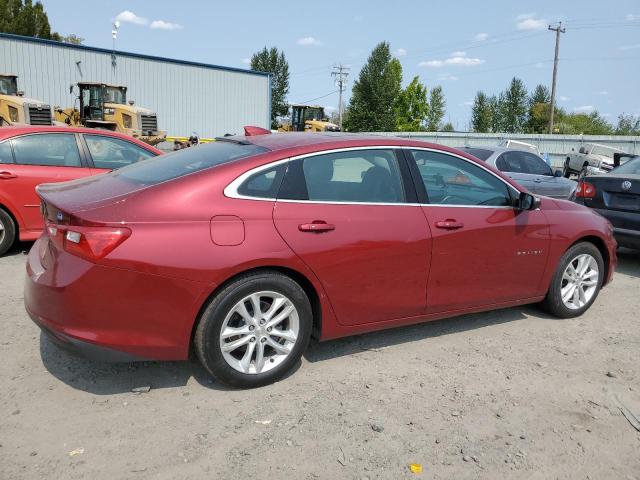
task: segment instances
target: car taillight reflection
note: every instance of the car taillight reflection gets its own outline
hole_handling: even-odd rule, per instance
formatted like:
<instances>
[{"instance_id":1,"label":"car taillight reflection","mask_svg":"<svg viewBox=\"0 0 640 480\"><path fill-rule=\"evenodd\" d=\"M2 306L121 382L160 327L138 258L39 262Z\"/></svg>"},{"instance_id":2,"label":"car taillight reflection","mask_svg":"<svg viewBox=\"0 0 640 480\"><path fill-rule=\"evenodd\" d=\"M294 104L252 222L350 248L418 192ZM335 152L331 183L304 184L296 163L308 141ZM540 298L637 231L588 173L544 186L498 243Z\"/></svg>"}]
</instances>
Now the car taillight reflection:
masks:
<instances>
[{"instance_id":1,"label":"car taillight reflection","mask_svg":"<svg viewBox=\"0 0 640 480\"><path fill-rule=\"evenodd\" d=\"M67 252L90 261L94 262L103 258L111 252L123 242L131 235L131 230L125 227L115 227L79 226L61 226L53 224L47 224L47 233L52 242L57 246Z\"/></svg>"},{"instance_id":2,"label":"car taillight reflection","mask_svg":"<svg viewBox=\"0 0 640 480\"><path fill-rule=\"evenodd\" d=\"M595 186L585 181L579 182L576 191L576 195L575 193L576 198L586 198L590 199L596 197L596 190Z\"/></svg>"}]
</instances>

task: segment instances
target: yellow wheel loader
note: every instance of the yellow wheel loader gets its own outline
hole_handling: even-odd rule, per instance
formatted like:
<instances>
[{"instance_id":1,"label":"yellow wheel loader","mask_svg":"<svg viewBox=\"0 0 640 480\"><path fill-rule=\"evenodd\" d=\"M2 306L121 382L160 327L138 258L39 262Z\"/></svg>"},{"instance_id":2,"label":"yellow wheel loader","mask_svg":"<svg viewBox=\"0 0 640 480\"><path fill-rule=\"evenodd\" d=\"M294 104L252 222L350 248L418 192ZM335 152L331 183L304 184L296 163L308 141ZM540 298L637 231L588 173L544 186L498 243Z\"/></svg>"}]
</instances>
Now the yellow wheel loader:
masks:
<instances>
[{"instance_id":1,"label":"yellow wheel loader","mask_svg":"<svg viewBox=\"0 0 640 480\"><path fill-rule=\"evenodd\" d=\"M17 76L12 74L0 74L0 126L25 124L36 125L52 125L52 113L50 105L46 104L41 101L24 97L24 93L17 90Z\"/></svg>"},{"instance_id":2,"label":"yellow wheel loader","mask_svg":"<svg viewBox=\"0 0 640 480\"><path fill-rule=\"evenodd\" d=\"M291 105L290 118L282 122L278 129L279 132L340 132L340 127L333 123L329 122L329 118L325 116L324 108L320 106L306 105L296 104L298 105Z\"/></svg>"},{"instance_id":3,"label":"yellow wheel loader","mask_svg":"<svg viewBox=\"0 0 640 480\"><path fill-rule=\"evenodd\" d=\"M127 102L127 87L93 82L85 82L77 84L79 108L74 107L63 109L55 106L55 116L56 120L75 127L82 126L89 128L97 128L120 132L154 145L164 141L166 137L166 132L158 130L157 114L149 110L141 107L135 106L133 101ZM70 85L70 93L74 93L74 86Z\"/></svg>"}]
</instances>

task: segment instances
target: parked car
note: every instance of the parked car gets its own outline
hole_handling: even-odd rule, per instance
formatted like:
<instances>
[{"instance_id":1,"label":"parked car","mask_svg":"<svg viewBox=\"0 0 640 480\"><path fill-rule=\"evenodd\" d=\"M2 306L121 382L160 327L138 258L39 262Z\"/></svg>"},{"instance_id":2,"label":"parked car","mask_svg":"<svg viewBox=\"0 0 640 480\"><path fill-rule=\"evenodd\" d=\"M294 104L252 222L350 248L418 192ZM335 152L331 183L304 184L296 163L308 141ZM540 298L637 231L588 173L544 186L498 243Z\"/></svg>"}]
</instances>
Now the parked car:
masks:
<instances>
[{"instance_id":1,"label":"parked car","mask_svg":"<svg viewBox=\"0 0 640 480\"><path fill-rule=\"evenodd\" d=\"M614 153L623 153L622 151L613 147L595 143L584 143L576 153L572 148L572 152L565 160L563 168L563 177L568 178L573 174L584 176L584 175L596 173L606 173L614 168L613 159Z\"/></svg>"},{"instance_id":2,"label":"parked car","mask_svg":"<svg viewBox=\"0 0 640 480\"><path fill-rule=\"evenodd\" d=\"M548 164L538 155L529 149L494 147L464 147L462 150L496 168L535 194L558 198L568 199L576 189L577 182L562 177L558 172L554 172Z\"/></svg>"},{"instance_id":3,"label":"parked car","mask_svg":"<svg viewBox=\"0 0 640 480\"><path fill-rule=\"evenodd\" d=\"M613 223L614 235L619 245L640 250L640 156L636 156L614 169L609 173L602 175L590 175L583 178L578 187L574 196L574 201L593 209Z\"/></svg>"},{"instance_id":4,"label":"parked car","mask_svg":"<svg viewBox=\"0 0 640 480\"><path fill-rule=\"evenodd\" d=\"M228 385L251 388L281 379L299 362L312 334L323 340L474 312L538 302L559 318L579 316L592 305L602 285L611 281L617 258L610 222L590 210L569 201L535 197L505 175L462 151L409 139L320 133L314 135L269 134L223 138L216 142L168 154L87 180L38 186L47 227L28 255L24 301L29 316L61 346L91 356L113 360L185 360L192 352L215 378Z\"/></svg>"},{"instance_id":5,"label":"parked car","mask_svg":"<svg viewBox=\"0 0 640 480\"><path fill-rule=\"evenodd\" d=\"M160 151L140 141L121 134L104 130L63 127L6 127L0 128L0 256L6 252L18 237L22 241L35 240L44 228L40 210L40 201L35 191L37 184L72 180L102 173L161 154Z\"/></svg>"}]
</instances>

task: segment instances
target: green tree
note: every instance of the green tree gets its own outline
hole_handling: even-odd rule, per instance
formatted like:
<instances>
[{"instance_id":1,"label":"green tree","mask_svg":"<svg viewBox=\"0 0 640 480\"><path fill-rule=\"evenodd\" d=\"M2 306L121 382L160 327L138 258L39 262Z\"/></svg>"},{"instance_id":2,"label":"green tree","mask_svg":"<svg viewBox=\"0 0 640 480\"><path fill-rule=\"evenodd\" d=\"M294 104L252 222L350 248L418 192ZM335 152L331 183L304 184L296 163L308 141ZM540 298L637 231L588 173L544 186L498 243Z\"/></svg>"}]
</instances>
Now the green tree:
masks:
<instances>
[{"instance_id":1,"label":"green tree","mask_svg":"<svg viewBox=\"0 0 640 480\"><path fill-rule=\"evenodd\" d=\"M420 81L417 75L406 88L402 90L397 100L395 109L396 111L396 131L418 131L423 130L428 117L429 107L427 89Z\"/></svg>"},{"instance_id":2,"label":"green tree","mask_svg":"<svg viewBox=\"0 0 640 480\"><path fill-rule=\"evenodd\" d=\"M353 86L351 97L344 121L345 129L351 131L394 131L396 127L395 109L397 99L401 91L401 68L399 62L392 60L389 43L381 42L373 50Z\"/></svg>"},{"instance_id":3,"label":"green tree","mask_svg":"<svg viewBox=\"0 0 640 480\"><path fill-rule=\"evenodd\" d=\"M498 132L502 130L502 106L503 98L502 94L498 95L499 96L493 95L488 99L489 110L490 112L491 125L490 132Z\"/></svg>"},{"instance_id":4,"label":"green tree","mask_svg":"<svg viewBox=\"0 0 640 480\"><path fill-rule=\"evenodd\" d=\"M558 133L567 134L602 135L610 135L615 131L611 125L596 111L589 114L583 113L572 113L567 115L562 112L557 126Z\"/></svg>"},{"instance_id":5,"label":"green tree","mask_svg":"<svg viewBox=\"0 0 640 480\"><path fill-rule=\"evenodd\" d=\"M444 96L443 91L441 86L437 86L431 89L429 103L429 108L426 127L428 131L438 131L445 113L446 103Z\"/></svg>"},{"instance_id":6,"label":"green tree","mask_svg":"<svg viewBox=\"0 0 640 480\"><path fill-rule=\"evenodd\" d=\"M524 131L527 119L528 103L528 98L527 91L522 81L514 76L509 86L503 93L500 111L501 115L501 121L504 131L510 133L520 133Z\"/></svg>"},{"instance_id":7,"label":"green tree","mask_svg":"<svg viewBox=\"0 0 640 480\"><path fill-rule=\"evenodd\" d=\"M618 118L618 122L615 131L615 135L640 135L640 117L632 115L619 114Z\"/></svg>"},{"instance_id":8,"label":"green tree","mask_svg":"<svg viewBox=\"0 0 640 480\"><path fill-rule=\"evenodd\" d=\"M538 104L549 104L550 102L551 96L548 88L542 84L538 84L532 92L529 101L529 105L532 106Z\"/></svg>"},{"instance_id":9,"label":"green tree","mask_svg":"<svg viewBox=\"0 0 640 480\"><path fill-rule=\"evenodd\" d=\"M52 31L47 15L41 2L36 0L35 5L32 0L0 0L0 32L66 42L69 43L80 44L84 40L73 34L67 36L63 36Z\"/></svg>"},{"instance_id":10,"label":"green tree","mask_svg":"<svg viewBox=\"0 0 640 480\"><path fill-rule=\"evenodd\" d=\"M454 132L455 130L453 124L450 122L448 122L443 125L442 130L444 132Z\"/></svg>"},{"instance_id":11,"label":"green tree","mask_svg":"<svg viewBox=\"0 0 640 480\"><path fill-rule=\"evenodd\" d=\"M271 127L275 129L278 127L277 117L285 116L288 113L289 107L287 100L287 96L289 92L289 65L285 57L284 52L279 52L275 46L269 49L265 46L262 50L254 54L251 58L250 65L252 70L257 71L267 72L271 74L272 88L272 98Z\"/></svg>"},{"instance_id":12,"label":"green tree","mask_svg":"<svg viewBox=\"0 0 640 480\"><path fill-rule=\"evenodd\" d=\"M472 109L471 127L474 132L485 133L492 131L492 118L493 112L490 100L484 92L478 91L475 97Z\"/></svg>"},{"instance_id":13,"label":"green tree","mask_svg":"<svg viewBox=\"0 0 640 480\"><path fill-rule=\"evenodd\" d=\"M529 98L529 104L527 126L526 130L531 133L546 133L548 129L550 108L550 93L547 87L539 83L534 89ZM556 114L558 112L556 108Z\"/></svg>"}]
</instances>

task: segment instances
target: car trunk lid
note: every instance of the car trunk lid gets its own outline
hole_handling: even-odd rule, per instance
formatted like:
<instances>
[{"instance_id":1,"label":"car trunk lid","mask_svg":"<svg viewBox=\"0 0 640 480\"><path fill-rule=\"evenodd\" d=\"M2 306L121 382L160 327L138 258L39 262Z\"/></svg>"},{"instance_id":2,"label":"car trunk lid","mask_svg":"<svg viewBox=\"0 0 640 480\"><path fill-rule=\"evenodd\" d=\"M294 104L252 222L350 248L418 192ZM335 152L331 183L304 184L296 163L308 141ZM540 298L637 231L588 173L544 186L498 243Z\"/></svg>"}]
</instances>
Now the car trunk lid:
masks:
<instances>
[{"instance_id":1,"label":"car trunk lid","mask_svg":"<svg viewBox=\"0 0 640 480\"><path fill-rule=\"evenodd\" d=\"M640 175L601 175L585 177L584 181L594 187L596 191L595 196L590 199L585 199L585 204L593 208L636 212L640 212Z\"/></svg>"}]
</instances>

